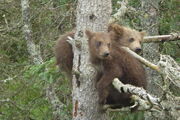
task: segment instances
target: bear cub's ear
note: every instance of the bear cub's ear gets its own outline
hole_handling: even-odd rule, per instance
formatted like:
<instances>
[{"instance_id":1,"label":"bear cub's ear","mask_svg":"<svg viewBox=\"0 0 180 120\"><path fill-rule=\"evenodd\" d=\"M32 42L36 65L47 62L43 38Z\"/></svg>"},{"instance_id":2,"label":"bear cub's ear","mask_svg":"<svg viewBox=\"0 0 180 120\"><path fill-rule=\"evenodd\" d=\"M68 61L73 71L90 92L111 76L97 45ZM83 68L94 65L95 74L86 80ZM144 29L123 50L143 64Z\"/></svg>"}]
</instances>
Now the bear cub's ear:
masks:
<instances>
[{"instance_id":1,"label":"bear cub's ear","mask_svg":"<svg viewBox=\"0 0 180 120\"><path fill-rule=\"evenodd\" d=\"M108 26L108 32L112 31L116 33L118 35L116 36L120 36L119 37L123 35L124 30L123 27L117 24L113 24L115 23L111 24Z\"/></svg>"},{"instance_id":2,"label":"bear cub's ear","mask_svg":"<svg viewBox=\"0 0 180 120\"><path fill-rule=\"evenodd\" d=\"M85 31L85 32L89 40L90 39L91 39L94 34L94 33L88 30Z\"/></svg>"},{"instance_id":3,"label":"bear cub's ear","mask_svg":"<svg viewBox=\"0 0 180 120\"><path fill-rule=\"evenodd\" d=\"M111 24L108 26L108 32L110 33L111 37L112 40L119 41L123 35L124 33L124 28L121 26L117 24L113 24L115 23Z\"/></svg>"}]
</instances>

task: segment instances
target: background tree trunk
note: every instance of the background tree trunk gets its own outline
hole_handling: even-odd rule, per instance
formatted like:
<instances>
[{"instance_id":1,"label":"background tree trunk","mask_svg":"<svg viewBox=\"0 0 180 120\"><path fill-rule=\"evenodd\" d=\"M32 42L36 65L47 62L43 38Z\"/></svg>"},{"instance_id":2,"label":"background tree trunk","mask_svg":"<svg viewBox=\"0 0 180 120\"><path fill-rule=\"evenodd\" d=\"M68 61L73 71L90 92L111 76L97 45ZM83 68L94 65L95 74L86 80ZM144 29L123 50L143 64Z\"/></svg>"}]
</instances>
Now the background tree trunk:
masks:
<instances>
[{"instance_id":1,"label":"background tree trunk","mask_svg":"<svg viewBox=\"0 0 180 120\"><path fill-rule=\"evenodd\" d=\"M98 31L106 31L111 12L111 0L80 0L78 1L77 14L77 20L76 24L77 26L77 30L75 36L75 46L77 47L73 47L74 51L74 59L73 64L74 62L73 70L75 74L73 76L73 92L72 90L73 96L73 120L106 120L108 119L105 113L99 111L98 98L97 90L95 88L95 82L93 79L95 75L95 71L89 62L89 59L88 44L86 36L84 33L85 30L88 29L95 32Z\"/></svg>"},{"instance_id":2,"label":"background tree trunk","mask_svg":"<svg viewBox=\"0 0 180 120\"><path fill-rule=\"evenodd\" d=\"M28 0L21 0L22 13L23 25L23 30L25 38L25 39L27 42L27 49L30 55L30 59L31 58L33 63L36 64L40 64L44 61L43 60L40 54L40 50L38 50L36 45L35 44L32 39L32 32L30 20L29 2Z\"/></svg>"},{"instance_id":3,"label":"background tree trunk","mask_svg":"<svg viewBox=\"0 0 180 120\"><path fill-rule=\"evenodd\" d=\"M40 51L37 47L33 41L32 35L32 31L30 19L30 12L29 1L27 0L21 0L22 14L23 24L23 30L26 42L27 42L27 48L31 59L34 64L42 64L43 62L43 60L41 56ZM53 88L52 85L49 85L46 89L46 94L47 98L51 104L53 109L53 118L54 120L67 119L65 120L69 119L67 115L65 114L61 114L64 106L62 102L60 102L55 92L54 86Z\"/></svg>"},{"instance_id":4,"label":"background tree trunk","mask_svg":"<svg viewBox=\"0 0 180 120\"><path fill-rule=\"evenodd\" d=\"M158 18L159 0L141 0L142 11L144 11L144 16L141 20L142 22L142 26L143 30L147 30L145 31L149 34L147 35L158 35ZM159 96L159 97L162 96L162 91L158 85L162 85L162 79L160 75L155 71L149 68L146 68L148 83L148 91L153 94ZM159 44L157 43L144 43L143 46L143 57L156 64L159 60L160 56L159 51ZM145 117L146 120L167 120L167 116L166 118L162 111L162 113L161 116L159 112L156 112L156 114L153 114L149 112L146 112Z\"/></svg>"}]
</instances>

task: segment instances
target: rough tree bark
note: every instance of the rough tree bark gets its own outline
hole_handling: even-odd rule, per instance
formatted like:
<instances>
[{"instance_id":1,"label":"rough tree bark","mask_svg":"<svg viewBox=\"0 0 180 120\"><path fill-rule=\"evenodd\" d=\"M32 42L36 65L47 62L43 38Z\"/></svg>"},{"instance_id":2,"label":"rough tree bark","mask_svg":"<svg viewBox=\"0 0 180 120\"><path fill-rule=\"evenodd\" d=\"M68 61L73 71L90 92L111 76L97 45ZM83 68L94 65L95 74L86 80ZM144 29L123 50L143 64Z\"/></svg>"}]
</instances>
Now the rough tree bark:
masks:
<instances>
[{"instance_id":1,"label":"rough tree bark","mask_svg":"<svg viewBox=\"0 0 180 120\"><path fill-rule=\"evenodd\" d=\"M74 52L73 67L73 89L72 93L73 97L73 120L106 120L108 119L106 114L102 112L99 111L98 98L97 90L95 88L95 82L93 79L95 75L96 71L95 70L91 65L89 61L88 42L86 37L84 33L85 30L88 29L95 32L98 31L106 31L111 12L111 0L80 0L78 1L77 14L77 23L76 21L77 28L75 36L75 43L72 43Z\"/></svg>"},{"instance_id":2,"label":"rough tree bark","mask_svg":"<svg viewBox=\"0 0 180 120\"><path fill-rule=\"evenodd\" d=\"M158 33L158 0L141 0L142 8L142 9L144 12L145 13L144 16L141 21L142 21L142 26L143 30L145 30L148 34L149 35L157 35ZM159 59L159 44L157 43L144 43L143 46L143 57L154 63L157 63ZM154 71L150 69L147 69L148 79L149 83L148 90L152 92L157 94L160 93L156 91L159 89L153 87L157 86L152 84L154 84L154 82L159 82L161 78L160 78L159 74L158 74Z\"/></svg>"},{"instance_id":3,"label":"rough tree bark","mask_svg":"<svg viewBox=\"0 0 180 120\"><path fill-rule=\"evenodd\" d=\"M144 11L144 16L141 20L142 22L142 26L143 30L146 30L149 35L157 35L158 33L158 8L159 0L141 0L141 3L142 11ZM159 88L157 84L163 85L162 84L162 79L158 72L155 71L150 69L151 68L146 68L148 78L148 91L153 94L158 96L162 96L162 92L160 88ZM143 57L147 59L153 63L157 63L158 62L160 57L159 52L159 44L157 43L144 43L143 46ZM159 113L155 114L151 114L147 112L145 115L145 119L148 120L165 120L165 115L159 115Z\"/></svg>"},{"instance_id":4,"label":"rough tree bark","mask_svg":"<svg viewBox=\"0 0 180 120\"><path fill-rule=\"evenodd\" d=\"M35 44L32 39L32 32L30 20L30 16L29 5L29 0L21 0L22 13L23 25L23 30L26 42L27 42L27 48L33 63L36 64L41 64L43 62L42 58L40 54L40 52L37 48Z\"/></svg>"}]
</instances>

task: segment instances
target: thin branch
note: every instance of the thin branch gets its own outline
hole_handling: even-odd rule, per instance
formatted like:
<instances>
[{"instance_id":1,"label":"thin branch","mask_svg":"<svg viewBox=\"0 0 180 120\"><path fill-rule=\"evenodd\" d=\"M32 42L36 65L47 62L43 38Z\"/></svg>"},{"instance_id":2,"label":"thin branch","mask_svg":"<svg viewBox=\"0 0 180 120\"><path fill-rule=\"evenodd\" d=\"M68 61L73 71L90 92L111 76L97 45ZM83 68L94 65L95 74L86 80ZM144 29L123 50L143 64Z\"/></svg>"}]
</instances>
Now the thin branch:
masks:
<instances>
[{"instance_id":1,"label":"thin branch","mask_svg":"<svg viewBox=\"0 0 180 120\"><path fill-rule=\"evenodd\" d=\"M157 65L154 64L145 59L129 49L130 48L125 47L121 47L125 50L140 61L141 62L152 69L155 70L161 74L162 74L162 75L164 78L164 80L169 79L171 82L172 83L179 88L180 84L179 80L180 76L180 67L176 62L174 59L167 55L160 55L160 59L157 64Z\"/></svg>"},{"instance_id":2,"label":"thin branch","mask_svg":"<svg viewBox=\"0 0 180 120\"><path fill-rule=\"evenodd\" d=\"M0 80L0 82L5 83L8 81L10 81L14 79L16 77L18 76L16 76L14 77L10 77L6 79L2 80Z\"/></svg>"},{"instance_id":3,"label":"thin branch","mask_svg":"<svg viewBox=\"0 0 180 120\"><path fill-rule=\"evenodd\" d=\"M121 47L129 53L136 58L141 62L152 69L158 71L156 72L161 72L159 66L152 63L147 60L139 55L132 51L127 47Z\"/></svg>"},{"instance_id":4,"label":"thin branch","mask_svg":"<svg viewBox=\"0 0 180 120\"><path fill-rule=\"evenodd\" d=\"M180 40L180 35L177 33L173 33L169 35L164 35L150 36L145 36L143 42L162 42L167 41L165 42L172 41Z\"/></svg>"},{"instance_id":5,"label":"thin branch","mask_svg":"<svg viewBox=\"0 0 180 120\"><path fill-rule=\"evenodd\" d=\"M9 32L9 27L8 22L6 18L5 14L1 17L4 17L5 22L8 30Z\"/></svg>"},{"instance_id":6,"label":"thin branch","mask_svg":"<svg viewBox=\"0 0 180 120\"><path fill-rule=\"evenodd\" d=\"M6 99L4 99L0 100L0 103L9 102L11 100L8 98Z\"/></svg>"}]
</instances>

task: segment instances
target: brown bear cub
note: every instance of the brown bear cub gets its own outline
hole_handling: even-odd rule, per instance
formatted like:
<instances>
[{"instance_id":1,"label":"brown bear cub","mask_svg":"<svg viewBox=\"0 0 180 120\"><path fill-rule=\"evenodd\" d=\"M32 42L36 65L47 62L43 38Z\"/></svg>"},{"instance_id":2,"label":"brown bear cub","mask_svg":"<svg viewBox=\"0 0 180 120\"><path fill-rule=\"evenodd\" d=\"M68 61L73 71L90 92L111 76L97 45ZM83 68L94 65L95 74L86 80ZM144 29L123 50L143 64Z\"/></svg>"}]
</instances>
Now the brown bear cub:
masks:
<instances>
[{"instance_id":1,"label":"brown bear cub","mask_svg":"<svg viewBox=\"0 0 180 120\"><path fill-rule=\"evenodd\" d=\"M68 36L72 38L74 38L75 32L73 31L71 32L69 32L65 34L62 36L60 36L56 44L55 49L56 64L59 66L60 70L61 70L67 74L67 76L71 76L72 67L73 63L73 55L74 57L71 44L70 45L67 41L68 37L67 39Z\"/></svg>"},{"instance_id":2,"label":"brown bear cub","mask_svg":"<svg viewBox=\"0 0 180 120\"><path fill-rule=\"evenodd\" d=\"M112 86L112 82L114 78L118 78L125 84L131 84L135 86L142 87L146 89L146 85L147 85L145 73L144 69L140 62L132 56L127 52L121 48L120 48L119 44L115 44L112 42L118 42L119 40L114 32L105 33L103 32L94 32L86 31L86 34L88 38L90 55L90 59L92 63L92 64L101 69L96 69L98 70L97 77L97 82L96 86L98 90L100 101L99 99L100 104L106 104L115 105L114 109L115 108L119 108L132 105L131 100L130 98L131 94L124 93L120 93Z\"/></svg>"},{"instance_id":3,"label":"brown bear cub","mask_svg":"<svg viewBox=\"0 0 180 120\"><path fill-rule=\"evenodd\" d=\"M116 39L115 44L117 44L119 46L124 46L128 47L132 50L136 52L137 52L141 51L141 47L140 42L142 41L144 34L143 32L139 32L135 30L131 29L127 27L121 26L117 24L110 24L108 27L108 32L109 32L113 31L115 35L112 37L116 37L113 39ZM69 32L62 36L60 36L56 44L55 49L55 55L57 63L56 63L60 68L62 70L67 73L67 74L71 76L72 67L73 63L73 54L72 47L67 41L68 38L67 37L69 36L73 38L75 33L75 31L71 31L73 32Z\"/></svg>"}]
</instances>

